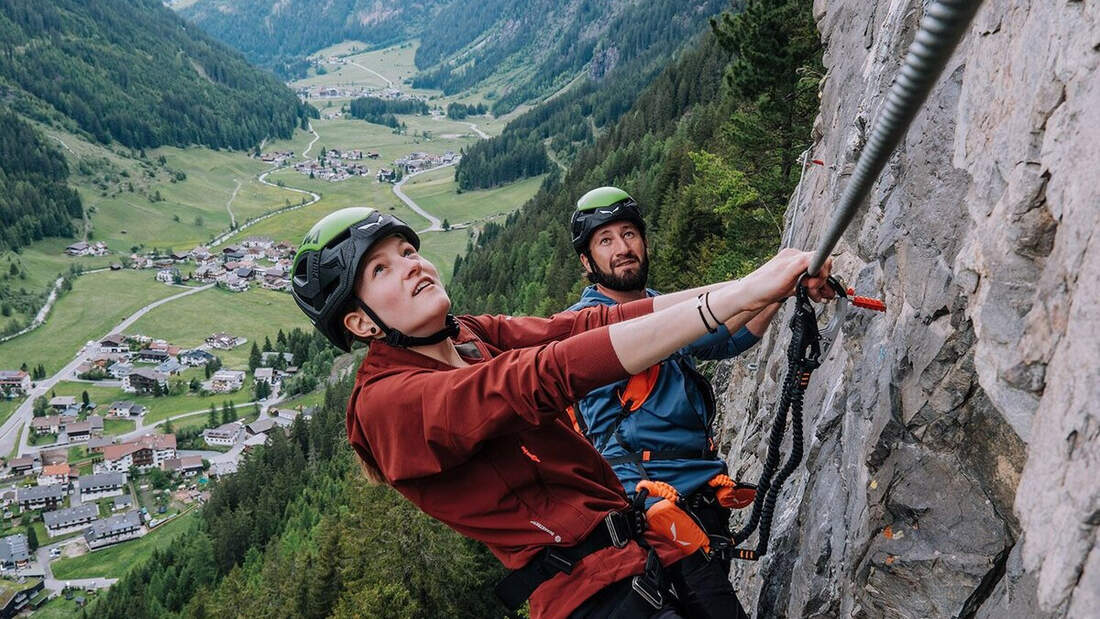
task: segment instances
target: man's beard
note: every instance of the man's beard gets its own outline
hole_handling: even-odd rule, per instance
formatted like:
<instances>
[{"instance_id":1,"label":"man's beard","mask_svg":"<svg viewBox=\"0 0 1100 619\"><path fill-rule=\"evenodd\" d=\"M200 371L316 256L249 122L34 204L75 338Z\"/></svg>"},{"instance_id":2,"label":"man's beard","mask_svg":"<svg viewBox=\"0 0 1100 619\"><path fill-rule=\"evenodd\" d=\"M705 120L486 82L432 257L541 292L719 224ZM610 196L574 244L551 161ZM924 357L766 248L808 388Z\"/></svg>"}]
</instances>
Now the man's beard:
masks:
<instances>
[{"instance_id":1,"label":"man's beard","mask_svg":"<svg viewBox=\"0 0 1100 619\"><path fill-rule=\"evenodd\" d=\"M644 255L640 257L634 256L638 263L637 269L622 276L618 276L611 272L603 272L589 255L589 263L593 269L586 275L591 283L613 290L621 292L631 292L645 289L648 277L648 257Z\"/></svg>"}]
</instances>

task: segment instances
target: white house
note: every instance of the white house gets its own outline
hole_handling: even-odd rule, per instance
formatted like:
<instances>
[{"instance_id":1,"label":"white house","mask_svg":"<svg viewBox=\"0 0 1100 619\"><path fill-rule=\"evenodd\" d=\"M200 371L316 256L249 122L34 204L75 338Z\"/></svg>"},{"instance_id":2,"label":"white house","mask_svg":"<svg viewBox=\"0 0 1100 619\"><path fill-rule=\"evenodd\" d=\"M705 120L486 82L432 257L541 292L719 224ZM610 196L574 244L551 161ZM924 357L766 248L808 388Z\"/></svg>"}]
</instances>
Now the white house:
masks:
<instances>
[{"instance_id":1,"label":"white house","mask_svg":"<svg viewBox=\"0 0 1100 619\"><path fill-rule=\"evenodd\" d=\"M203 432L203 438L206 443L210 445L216 445L231 446L238 442L243 437L244 427L239 421L234 421L215 428L205 429Z\"/></svg>"},{"instance_id":2,"label":"white house","mask_svg":"<svg viewBox=\"0 0 1100 619\"><path fill-rule=\"evenodd\" d=\"M43 513L43 519L47 533L50 537L54 537L82 529L98 519L99 507L94 503Z\"/></svg>"},{"instance_id":3,"label":"white house","mask_svg":"<svg viewBox=\"0 0 1100 619\"><path fill-rule=\"evenodd\" d=\"M79 476L77 483L81 501L94 501L99 499L123 494L127 479L126 473L122 472L110 472Z\"/></svg>"},{"instance_id":4,"label":"white house","mask_svg":"<svg viewBox=\"0 0 1100 619\"><path fill-rule=\"evenodd\" d=\"M242 370L233 370L223 369L217 371L211 376L210 383L210 390L217 392L230 392L235 391L241 388L247 374Z\"/></svg>"},{"instance_id":5,"label":"white house","mask_svg":"<svg viewBox=\"0 0 1100 619\"><path fill-rule=\"evenodd\" d=\"M28 373L21 370L0 370L0 392L5 391L13 395L22 395L27 393L31 388L31 380Z\"/></svg>"}]
</instances>

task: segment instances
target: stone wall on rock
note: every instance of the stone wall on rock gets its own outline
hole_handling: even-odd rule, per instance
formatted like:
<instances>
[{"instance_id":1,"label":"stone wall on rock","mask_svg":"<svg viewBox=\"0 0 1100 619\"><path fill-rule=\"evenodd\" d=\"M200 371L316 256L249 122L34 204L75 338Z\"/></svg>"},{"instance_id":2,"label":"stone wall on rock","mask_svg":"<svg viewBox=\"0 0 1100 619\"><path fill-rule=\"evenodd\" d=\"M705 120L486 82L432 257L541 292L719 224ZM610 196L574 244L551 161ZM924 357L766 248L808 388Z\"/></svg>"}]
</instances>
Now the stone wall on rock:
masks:
<instances>
[{"instance_id":1,"label":"stone wall on rock","mask_svg":"<svg viewBox=\"0 0 1100 619\"><path fill-rule=\"evenodd\" d=\"M758 564L736 563L733 578L747 607L764 617L1100 617L1100 308L1100 138L1100 3L1096 0L986 0L962 44L836 251L834 271L862 294L886 299L886 315L853 310L822 366L814 374L806 399L806 462L780 495L769 556ZM821 101L811 153L827 165L809 167L786 221L793 247L813 248L825 228L927 3L916 0L814 0L814 11L826 49ZM722 443L734 474L750 482L758 476L784 371L787 310L753 353L717 368Z\"/></svg>"}]
</instances>

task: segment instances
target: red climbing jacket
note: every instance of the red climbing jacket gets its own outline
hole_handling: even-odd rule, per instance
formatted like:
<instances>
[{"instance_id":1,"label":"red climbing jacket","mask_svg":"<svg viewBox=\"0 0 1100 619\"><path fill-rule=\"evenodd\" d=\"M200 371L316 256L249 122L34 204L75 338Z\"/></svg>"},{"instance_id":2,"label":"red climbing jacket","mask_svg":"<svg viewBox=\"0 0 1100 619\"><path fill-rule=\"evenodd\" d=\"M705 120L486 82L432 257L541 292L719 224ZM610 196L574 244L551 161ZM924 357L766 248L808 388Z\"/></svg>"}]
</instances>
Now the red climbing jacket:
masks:
<instances>
[{"instance_id":1,"label":"red climbing jacket","mask_svg":"<svg viewBox=\"0 0 1100 619\"><path fill-rule=\"evenodd\" d=\"M458 369L410 350L375 342L360 367L347 412L347 437L358 455L381 471L387 482L426 513L464 535L482 542L511 570L523 566L547 545L572 546L587 537L609 512L627 508L624 491L607 462L563 420L562 410L592 389L628 377L613 350L606 325L652 312L651 298L615 307L603 306L541 318L494 316L461 316L456 348L470 366ZM531 617L563 617L605 586L642 572L647 554L634 542L622 548L607 547L581 559L569 574L558 573L531 595ZM680 559L684 554L666 540L647 531L646 540L657 549L665 565Z\"/></svg>"}]
</instances>

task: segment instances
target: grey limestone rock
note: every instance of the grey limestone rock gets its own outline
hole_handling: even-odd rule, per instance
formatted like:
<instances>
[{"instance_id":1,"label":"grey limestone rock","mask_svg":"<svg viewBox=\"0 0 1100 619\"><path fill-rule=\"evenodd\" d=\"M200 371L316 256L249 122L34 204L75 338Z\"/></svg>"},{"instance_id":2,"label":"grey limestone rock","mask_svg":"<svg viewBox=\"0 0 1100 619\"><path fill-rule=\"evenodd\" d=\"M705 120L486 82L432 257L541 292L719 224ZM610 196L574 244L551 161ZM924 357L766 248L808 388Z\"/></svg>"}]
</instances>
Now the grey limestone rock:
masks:
<instances>
[{"instance_id":1,"label":"grey limestone rock","mask_svg":"<svg viewBox=\"0 0 1100 619\"><path fill-rule=\"evenodd\" d=\"M748 607L763 617L1094 617L1100 615L1100 239L1100 6L1095 0L986 0L962 44L836 251L834 270L864 295L885 298L887 314L853 313L806 393L806 461L780 494L769 555L758 564L736 563L732 576ZM797 202L788 210L787 233L794 247L813 248L823 231L927 3L915 0L814 0L814 11L826 49L821 111L815 124L812 154L830 167L807 167ZM734 475L752 482L758 476L785 366L788 312L783 312L755 351L716 370L722 418L719 435Z\"/></svg>"}]
</instances>

